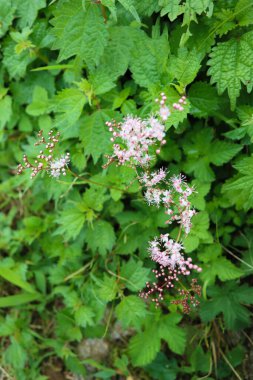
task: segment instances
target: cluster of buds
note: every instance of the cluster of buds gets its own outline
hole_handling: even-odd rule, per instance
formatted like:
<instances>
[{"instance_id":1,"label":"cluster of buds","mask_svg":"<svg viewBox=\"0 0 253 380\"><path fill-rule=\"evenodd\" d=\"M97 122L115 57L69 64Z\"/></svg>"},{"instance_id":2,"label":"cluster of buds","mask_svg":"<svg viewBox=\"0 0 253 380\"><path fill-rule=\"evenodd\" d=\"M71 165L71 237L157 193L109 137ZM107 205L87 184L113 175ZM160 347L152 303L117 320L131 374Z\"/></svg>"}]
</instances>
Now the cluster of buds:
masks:
<instances>
[{"instance_id":1,"label":"cluster of buds","mask_svg":"<svg viewBox=\"0 0 253 380\"><path fill-rule=\"evenodd\" d=\"M197 279L192 279L191 284L191 288L189 289L179 289L178 291L179 295L181 298L177 300L172 300L171 303L176 305L180 305L183 307L183 311L185 314L189 314L192 308L196 308L199 304L200 303L199 299L201 296L201 286L197 284Z\"/></svg>"},{"instance_id":2,"label":"cluster of buds","mask_svg":"<svg viewBox=\"0 0 253 380\"><path fill-rule=\"evenodd\" d=\"M173 108L176 110L183 111L184 109L183 105L186 105L187 104L186 99L186 97L184 96L182 96L177 103L173 103Z\"/></svg>"},{"instance_id":3,"label":"cluster of buds","mask_svg":"<svg viewBox=\"0 0 253 380\"><path fill-rule=\"evenodd\" d=\"M24 165L20 164L18 165L17 172L20 175L24 170L29 169L31 170L31 178L34 178L39 172L43 171L47 171L52 177L57 178L61 175L66 175L66 169L70 160L70 154L68 153L61 157L56 159L54 156L54 151L59 141L60 133L58 132L54 135L52 129L48 134L47 140L43 135L43 131L41 130L37 133L38 139L35 143L34 146L44 145L46 147L40 151L33 163L28 160L27 155L23 156Z\"/></svg>"}]
</instances>

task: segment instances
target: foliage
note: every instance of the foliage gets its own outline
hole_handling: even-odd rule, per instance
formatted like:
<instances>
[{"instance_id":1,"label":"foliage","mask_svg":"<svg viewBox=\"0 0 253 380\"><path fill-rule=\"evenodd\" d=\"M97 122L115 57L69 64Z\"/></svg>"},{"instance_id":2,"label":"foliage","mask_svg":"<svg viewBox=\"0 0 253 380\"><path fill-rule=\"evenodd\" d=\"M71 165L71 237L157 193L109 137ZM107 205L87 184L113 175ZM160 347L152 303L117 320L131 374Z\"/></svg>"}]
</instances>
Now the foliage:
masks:
<instances>
[{"instance_id":1,"label":"foliage","mask_svg":"<svg viewBox=\"0 0 253 380\"><path fill-rule=\"evenodd\" d=\"M1 206L0 317L1 377L20 380L43 380L60 378L195 380L199 378L214 379L249 379L251 374L252 336L249 329L251 321L253 255L252 251L253 161L252 155L253 121L252 75L253 71L253 5L249 0L103 0L99 1L77 0L0 0L0 38L2 64L0 70L0 198ZM147 251L148 241L161 233L169 233L176 238L179 229L163 228L166 217L161 209L146 206L133 169L114 165L101 169L106 162L105 154L111 154L110 134L104 122L113 119L119 121L128 114L144 117L156 110L155 100L163 90L171 104L186 93L187 105L182 113L172 114L166 123L166 144L154 161L153 166L166 168L172 174L185 173L198 192L191 199L198 213L194 216L192 232L185 241L185 249L203 269L199 277L203 290L199 308L184 318L181 306L171 304L172 290L167 295L161 308L157 309L139 297L139 292L152 277L153 266ZM70 152L71 162L67 175L56 180L41 173L33 180L25 174L16 177L16 168L24 153L34 158L39 154L33 137L41 128L47 133L52 129L61 132L60 152Z\"/></svg>"}]
</instances>

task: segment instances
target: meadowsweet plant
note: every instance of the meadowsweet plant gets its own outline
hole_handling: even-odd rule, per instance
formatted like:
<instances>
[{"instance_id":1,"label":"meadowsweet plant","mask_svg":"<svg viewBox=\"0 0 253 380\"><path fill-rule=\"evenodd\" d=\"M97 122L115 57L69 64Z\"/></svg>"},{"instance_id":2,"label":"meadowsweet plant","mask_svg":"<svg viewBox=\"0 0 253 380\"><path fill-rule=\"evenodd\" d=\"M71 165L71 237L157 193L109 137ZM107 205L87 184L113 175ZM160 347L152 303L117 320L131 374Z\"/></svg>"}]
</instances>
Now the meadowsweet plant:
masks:
<instances>
[{"instance_id":1,"label":"meadowsweet plant","mask_svg":"<svg viewBox=\"0 0 253 380\"><path fill-rule=\"evenodd\" d=\"M159 154L162 145L166 144L165 135L165 123L171 114L170 108L166 105L167 97L163 91L155 101L159 105L159 109L155 115L150 115L145 119L130 115L123 119L121 123L114 121L106 123L112 135L111 139L113 143L113 156L107 156L108 161L104 167L115 161L117 165L129 165L136 169L137 177L144 191L144 197L149 206L163 207L165 213L168 217L166 224L176 223L179 227L179 232L176 240L172 239L169 234L162 234L149 242L149 251L151 259L158 264L158 269L153 269L156 281L146 283L146 287L139 295L146 300L150 297L157 307L164 299L164 291L174 287L181 298L173 303L181 304L185 313L189 313L192 306L197 306L199 301L195 301L196 295L200 296L200 288L193 287L189 290L182 289L178 284L184 276L190 276L192 269L200 273L202 269L197 265L192 263L192 257L184 258L183 235L189 235L192 226L191 219L197 212L191 208L189 197L194 193L195 189L187 184L186 177L181 174L168 177L168 172L163 168L152 171L150 165L152 158L150 147L156 147L155 153ZM174 112L184 110L183 106L187 104L186 96L183 95L172 107ZM196 284L195 278L192 284Z\"/></svg>"},{"instance_id":2,"label":"meadowsweet plant","mask_svg":"<svg viewBox=\"0 0 253 380\"><path fill-rule=\"evenodd\" d=\"M41 130L37 133L38 140L34 144L34 146L40 146L44 148L39 151L39 153L36 158L33 162L29 160L26 154L23 155L24 164L18 164L17 174L20 175L23 171L28 169L31 170L31 179L35 177L39 172L46 171L51 176L58 179L61 174L64 176L66 175L66 169L70 161L70 155L68 152L60 157L56 157L55 150L58 143L59 143L60 133L53 134L52 130L48 132L47 140L43 135L43 131Z\"/></svg>"}]
</instances>

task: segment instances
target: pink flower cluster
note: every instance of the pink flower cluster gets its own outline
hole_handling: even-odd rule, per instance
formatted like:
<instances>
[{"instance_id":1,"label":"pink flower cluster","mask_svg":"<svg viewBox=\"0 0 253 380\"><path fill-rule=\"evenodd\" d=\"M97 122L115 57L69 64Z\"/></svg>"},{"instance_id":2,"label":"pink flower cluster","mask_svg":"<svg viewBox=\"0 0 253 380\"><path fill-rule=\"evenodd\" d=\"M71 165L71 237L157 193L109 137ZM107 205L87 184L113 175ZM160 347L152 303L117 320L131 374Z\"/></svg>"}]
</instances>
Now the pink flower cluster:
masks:
<instances>
[{"instance_id":1,"label":"pink flower cluster","mask_svg":"<svg viewBox=\"0 0 253 380\"><path fill-rule=\"evenodd\" d=\"M165 128L156 117L150 116L147 120L143 120L137 117L131 116L126 117L122 123L116 123L115 121L106 123L113 135L111 139L112 142L116 142L113 146L114 153L113 158L117 159L118 163L122 165L128 162L129 163L136 166L147 166L151 159L151 155L149 153L149 147L159 142L161 146L167 142L164 140L165 134Z\"/></svg>"},{"instance_id":2,"label":"pink flower cluster","mask_svg":"<svg viewBox=\"0 0 253 380\"><path fill-rule=\"evenodd\" d=\"M145 172L139 179L140 181L146 189L144 196L149 205L155 205L158 207L162 204L165 208L165 212L169 217L167 223L172 223L172 221L177 221L183 228L186 234L190 233L191 225L191 219L196 213L195 209L191 209L191 204L188 198L194 193L194 188L189 186L185 181L185 177L181 175L175 176L166 181L166 173L164 169L161 169L152 173ZM166 185L166 189L155 186L162 181Z\"/></svg>"},{"instance_id":3,"label":"pink flower cluster","mask_svg":"<svg viewBox=\"0 0 253 380\"><path fill-rule=\"evenodd\" d=\"M144 197L149 205L154 205L158 207L163 206L168 219L166 223L169 224L175 222L180 225L178 237L176 241L170 238L169 234L164 234L159 237L152 240L149 244L149 252L152 260L159 264L159 269L152 270L157 280L151 283L147 282L146 287L139 295L146 299L151 296L157 307L164 298L164 289L173 288L181 276L189 276L192 270L201 272L201 268L192 263L191 257L185 259L183 252L183 245L180 240L182 233L186 235L190 232L192 224L191 220L196 212L191 206L189 198L194 193L194 188L188 185L184 176L180 174L172 177L167 180L167 171L162 168L156 171L150 171L150 165L151 157L149 148L157 144L161 146L166 143L165 139L165 128L164 124L171 114L169 107L166 104L167 97L164 93L160 93L160 99L155 100L159 105L159 110L155 116L151 116L145 120L132 116L127 116L121 124L114 121L106 123L113 136L111 140L113 143L113 156L108 156L109 160L104 167L108 166L112 161L116 161L120 165L129 164L132 166L141 166L143 173L137 176L139 181L144 189ZM184 311L189 310L188 301L193 305L195 296L189 291L179 289L179 295L184 297L182 302L177 300L173 303L182 305ZM186 103L186 97L182 96L177 103L172 104L173 109L179 111L183 111ZM155 153L160 154L159 147ZM199 286L197 294L200 294Z\"/></svg>"}]
</instances>

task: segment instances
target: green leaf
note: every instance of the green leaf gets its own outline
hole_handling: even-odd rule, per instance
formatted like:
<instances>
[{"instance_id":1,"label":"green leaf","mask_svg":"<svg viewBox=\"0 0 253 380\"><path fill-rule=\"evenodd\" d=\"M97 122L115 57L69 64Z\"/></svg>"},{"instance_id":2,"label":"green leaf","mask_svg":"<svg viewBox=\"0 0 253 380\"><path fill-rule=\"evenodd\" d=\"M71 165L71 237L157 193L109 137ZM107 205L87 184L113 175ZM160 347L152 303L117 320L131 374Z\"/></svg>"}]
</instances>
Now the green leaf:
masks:
<instances>
[{"instance_id":1,"label":"green leaf","mask_svg":"<svg viewBox=\"0 0 253 380\"><path fill-rule=\"evenodd\" d=\"M0 297L0 308L9 307L15 307L24 304L29 303L33 301L38 301L41 299L41 295L37 293L21 293L19 294L10 296Z\"/></svg>"},{"instance_id":2,"label":"green leaf","mask_svg":"<svg viewBox=\"0 0 253 380\"><path fill-rule=\"evenodd\" d=\"M221 313L224 315L224 319L225 325L227 329L237 330L250 325L250 317L251 313L249 311L246 307L241 305L241 303L252 304L253 302L253 289L249 287L245 284L239 287L235 282L226 282L223 287L213 286L212 288L208 288L208 293L212 298L206 302L201 305L200 313L201 319L205 322L211 321L214 318Z\"/></svg>"},{"instance_id":3,"label":"green leaf","mask_svg":"<svg viewBox=\"0 0 253 380\"><path fill-rule=\"evenodd\" d=\"M82 127L80 131L80 137L84 150L86 156L91 155L95 164L98 161L99 157L107 151L110 144L110 134L107 127L106 128L105 122L111 118L109 113L105 110L95 111L92 115L85 117Z\"/></svg>"},{"instance_id":4,"label":"green leaf","mask_svg":"<svg viewBox=\"0 0 253 380\"><path fill-rule=\"evenodd\" d=\"M179 48L178 51L177 56L172 56L169 62L169 70L173 78L177 79L179 83L183 86L185 86L192 82L196 76L200 68L200 64L202 59L202 55L195 49L189 50L186 48ZM189 65L189 61L191 64Z\"/></svg>"},{"instance_id":5,"label":"green leaf","mask_svg":"<svg viewBox=\"0 0 253 380\"><path fill-rule=\"evenodd\" d=\"M23 369L27 360L28 360L28 356L25 349L22 346L15 338L11 338L11 343L6 350L4 354L4 359L5 357L6 362L13 366L13 368L18 369Z\"/></svg>"},{"instance_id":6,"label":"green leaf","mask_svg":"<svg viewBox=\"0 0 253 380\"><path fill-rule=\"evenodd\" d=\"M216 44L218 45L213 48L208 63L210 67L208 73L211 77L211 83L217 83L218 94L222 94L227 89L231 104L232 111L236 105L236 100L240 93L241 87L241 83L245 84L249 93L252 89L253 52L253 32L249 32L244 34L237 39L233 38L228 41Z\"/></svg>"},{"instance_id":7,"label":"green leaf","mask_svg":"<svg viewBox=\"0 0 253 380\"><path fill-rule=\"evenodd\" d=\"M190 88L188 96L191 104L191 114L199 118L207 117L211 115L215 114L218 109L219 99L216 90L211 86L207 83L203 82L195 82Z\"/></svg>"},{"instance_id":8,"label":"green leaf","mask_svg":"<svg viewBox=\"0 0 253 380\"><path fill-rule=\"evenodd\" d=\"M134 1L132 0L118 0L123 7L132 14L136 21L140 22L140 19L138 14L134 6Z\"/></svg>"},{"instance_id":9,"label":"green leaf","mask_svg":"<svg viewBox=\"0 0 253 380\"><path fill-rule=\"evenodd\" d=\"M213 238L209 231L209 217L207 212L206 211L202 211L198 213L192 218L192 223L193 225L190 233L184 240L184 244L185 250L187 253L191 252L198 247L200 243L212 243Z\"/></svg>"},{"instance_id":10,"label":"green leaf","mask_svg":"<svg viewBox=\"0 0 253 380\"><path fill-rule=\"evenodd\" d=\"M4 129L4 128L9 121L12 115L12 98L8 95L1 99L0 100L0 132L2 132L1 130Z\"/></svg>"},{"instance_id":11,"label":"green leaf","mask_svg":"<svg viewBox=\"0 0 253 380\"><path fill-rule=\"evenodd\" d=\"M145 317L146 313L145 303L144 302L140 297L132 295L123 298L121 302L117 305L116 310L115 310L117 318L121 321L122 325L124 328L133 325L131 326L136 326L140 325L141 320Z\"/></svg>"},{"instance_id":12,"label":"green leaf","mask_svg":"<svg viewBox=\"0 0 253 380\"><path fill-rule=\"evenodd\" d=\"M121 269L121 277L122 277L128 280L125 282L125 286L130 290L133 291L137 291L142 289L145 285L149 278L148 277L150 271L148 268L144 268L143 265L142 261L135 261L132 257L127 263L123 263Z\"/></svg>"},{"instance_id":13,"label":"green leaf","mask_svg":"<svg viewBox=\"0 0 253 380\"><path fill-rule=\"evenodd\" d=\"M201 266L203 270L201 274L201 278L209 284L213 284L217 276L221 281L226 281L236 279L242 276L245 273L241 269L237 267L230 261L224 257L221 257L222 250L220 246L213 244L206 248L203 253L198 254L199 259L203 261L205 264Z\"/></svg>"},{"instance_id":14,"label":"green leaf","mask_svg":"<svg viewBox=\"0 0 253 380\"><path fill-rule=\"evenodd\" d=\"M100 255L104 256L108 253L107 252L111 251L116 239L115 235L114 230L110 223L107 222L102 220L98 220L93 223L86 231L86 236L85 238L87 242L90 249L95 253L98 251Z\"/></svg>"},{"instance_id":15,"label":"green leaf","mask_svg":"<svg viewBox=\"0 0 253 380\"><path fill-rule=\"evenodd\" d=\"M46 7L46 1L44 0L38 0L34 1L26 0L15 0L15 1L17 8L17 12L19 19L19 23L18 21L19 26L21 29L27 26L31 27L35 20L37 16L39 10Z\"/></svg>"},{"instance_id":16,"label":"green leaf","mask_svg":"<svg viewBox=\"0 0 253 380\"><path fill-rule=\"evenodd\" d=\"M84 305L80 306L79 306L77 310L74 313L75 320L77 325L85 328L86 326L90 326L94 324L93 320L94 314L93 310L88 306Z\"/></svg>"},{"instance_id":17,"label":"green leaf","mask_svg":"<svg viewBox=\"0 0 253 380\"><path fill-rule=\"evenodd\" d=\"M170 21L174 21L179 15L183 13L184 9L182 5L180 5L181 0L159 0L159 5L163 7L161 10L161 16L168 14Z\"/></svg>"},{"instance_id":18,"label":"green leaf","mask_svg":"<svg viewBox=\"0 0 253 380\"><path fill-rule=\"evenodd\" d=\"M55 232L55 234L61 234L63 235L65 240L68 240L76 238L79 234L83 226L86 219L86 216L84 212L78 208L78 204L77 203L74 207L66 209L61 212L59 217L55 221L60 225Z\"/></svg>"},{"instance_id":19,"label":"green leaf","mask_svg":"<svg viewBox=\"0 0 253 380\"><path fill-rule=\"evenodd\" d=\"M68 0L59 4L54 13L54 18L51 22L54 27L53 31L56 37L53 48L60 50L59 57L59 61L63 60L76 55L83 59L90 68L95 64L98 64L99 60L103 53L104 48L107 43L108 35L107 29L100 8L97 4L88 4L85 11L82 6L82 2L78 0Z\"/></svg>"},{"instance_id":20,"label":"green leaf","mask_svg":"<svg viewBox=\"0 0 253 380\"><path fill-rule=\"evenodd\" d=\"M42 115L45 113L46 113L48 106L48 98L47 91L43 88L39 86L35 86L33 93L33 98L32 103L27 106L26 111L29 115L36 116Z\"/></svg>"},{"instance_id":21,"label":"green leaf","mask_svg":"<svg viewBox=\"0 0 253 380\"><path fill-rule=\"evenodd\" d=\"M159 334L161 338L165 340L168 344L169 348L174 352L178 354L182 355L185 349L186 345L186 335L185 331L181 328L176 325L181 321L181 316L176 314L168 314L167 316L162 318L159 324Z\"/></svg>"},{"instance_id":22,"label":"green leaf","mask_svg":"<svg viewBox=\"0 0 253 380\"><path fill-rule=\"evenodd\" d=\"M22 279L20 275L13 270L5 267L1 266L0 272L0 276L11 283L31 293L35 293L35 289L27 282Z\"/></svg>"},{"instance_id":23,"label":"green leaf","mask_svg":"<svg viewBox=\"0 0 253 380\"><path fill-rule=\"evenodd\" d=\"M17 80L25 76L26 70L28 65L35 59L30 56L28 51L24 51L20 54L16 54L15 49L16 44L13 40L7 39L4 44L3 54L4 56L3 61L3 65L6 69L8 72L10 76L10 78L14 78Z\"/></svg>"},{"instance_id":24,"label":"green leaf","mask_svg":"<svg viewBox=\"0 0 253 380\"><path fill-rule=\"evenodd\" d=\"M222 192L228 195L231 203L234 204L238 204L240 208L248 209L253 207L253 177L252 173L253 163L253 156L249 157L246 157L242 159L234 166L238 171L239 174L235 176L229 180L223 185Z\"/></svg>"},{"instance_id":25,"label":"green leaf","mask_svg":"<svg viewBox=\"0 0 253 380\"><path fill-rule=\"evenodd\" d=\"M11 1L7 2L4 0L0 0L0 21L1 25L0 32L0 37L2 37L7 31L9 27L12 23L14 16L16 8L16 7Z\"/></svg>"},{"instance_id":26,"label":"green leaf","mask_svg":"<svg viewBox=\"0 0 253 380\"><path fill-rule=\"evenodd\" d=\"M54 124L56 128L67 130L66 129L72 126L76 123L81 115L84 106L87 102L87 98L79 89L73 88L68 88L59 92L54 98L52 108L56 114L56 116Z\"/></svg>"},{"instance_id":27,"label":"green leaf","mask_svg":"<svg viewBox=\"0 0 253 380\"><path fill-rule=\"evenodd\" d=\"M102 282L101 280L97 281L99 285L99 287L98 294L101 299L108 302L109 301L111 301L116 298L117 293L118 289L117 279L114 277L110 277L106 275L104 275L104 278Z\"/></svg>"},{"instance_id":28,"label":"green leaf","mask_svg":"<svg viewBox=\"0 0 253 380\"><path fill-rule=\"evenodd\" d=\"M146 331L138 333L133 337L130 340L128 348L129 354L132 362L134 366L143 366L151 363L160 349L160 337L158 333L155 325L149 327Z\"/></svg>"}]
</instances>

